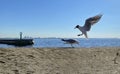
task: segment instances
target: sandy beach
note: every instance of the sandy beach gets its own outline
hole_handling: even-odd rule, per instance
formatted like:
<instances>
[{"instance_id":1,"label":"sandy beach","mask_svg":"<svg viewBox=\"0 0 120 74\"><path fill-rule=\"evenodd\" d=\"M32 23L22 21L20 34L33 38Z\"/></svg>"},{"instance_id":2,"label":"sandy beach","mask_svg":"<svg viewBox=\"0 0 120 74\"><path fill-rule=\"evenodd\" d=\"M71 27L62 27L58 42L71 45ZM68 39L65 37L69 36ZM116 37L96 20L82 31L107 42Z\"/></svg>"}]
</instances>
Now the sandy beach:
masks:
<instances>
[{"instance_id":1,"label":"sandy beach","mask_svg":"<svg viewBox=\"0 0 120 74\"><path fill-rule=\"evenodd\" d=\"M100 48L0 48L0 74L120 74L120 47L102 47Z\"/></svg>"}]
</instances>

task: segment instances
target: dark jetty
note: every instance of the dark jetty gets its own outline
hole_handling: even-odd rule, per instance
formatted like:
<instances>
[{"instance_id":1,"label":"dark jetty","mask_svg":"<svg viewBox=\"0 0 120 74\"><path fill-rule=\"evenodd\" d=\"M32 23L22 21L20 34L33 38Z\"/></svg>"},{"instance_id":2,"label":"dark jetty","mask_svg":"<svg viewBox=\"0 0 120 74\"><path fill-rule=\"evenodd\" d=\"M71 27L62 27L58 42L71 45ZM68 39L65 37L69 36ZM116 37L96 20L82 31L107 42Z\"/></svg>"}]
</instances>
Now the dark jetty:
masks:
<instances>
[{"instance_id":1,"label":"dark jetty","mask_svg":"<svg viewBox=\"0 0 120 74\"><path fill-rule=\"evenodd\" d=\"M34 44L33 41L33 39L22 39L22 32L20 32L20 39L0 39L0 44L5 44L17 46L25 46Z\"/></svg>"},{"instance_id":2,"label":"dark jetty","mask_svg":"<svg viewBox=\"0 0 120 74\"><path fill-rule=\"evenodd\" d=\"M17 46L23 46L32 45L33 43L33 39L0 39L0 44L5 44Z\"/></svg>"}]
</instances>

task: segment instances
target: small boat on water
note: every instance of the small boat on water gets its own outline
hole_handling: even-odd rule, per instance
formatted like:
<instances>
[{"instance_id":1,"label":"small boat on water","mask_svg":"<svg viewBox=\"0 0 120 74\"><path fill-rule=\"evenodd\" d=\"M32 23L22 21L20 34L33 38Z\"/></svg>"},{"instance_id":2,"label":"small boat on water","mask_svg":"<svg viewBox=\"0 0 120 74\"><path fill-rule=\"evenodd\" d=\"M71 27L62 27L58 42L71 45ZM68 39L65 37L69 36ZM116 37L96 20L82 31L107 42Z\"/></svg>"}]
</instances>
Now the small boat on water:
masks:
<instances>
[{"instance_id":1,"label":"small boat on water","mask_svg":"<svg viewBox=\"0 0 120 74\"><path fill-rule=\"evenodd\" d=\"M34 44L33 39L22 39L22 32L20 32L20 39L0 39L0 44L5 44L17 46L25 46Z\"/></svg>"}]
</instances>

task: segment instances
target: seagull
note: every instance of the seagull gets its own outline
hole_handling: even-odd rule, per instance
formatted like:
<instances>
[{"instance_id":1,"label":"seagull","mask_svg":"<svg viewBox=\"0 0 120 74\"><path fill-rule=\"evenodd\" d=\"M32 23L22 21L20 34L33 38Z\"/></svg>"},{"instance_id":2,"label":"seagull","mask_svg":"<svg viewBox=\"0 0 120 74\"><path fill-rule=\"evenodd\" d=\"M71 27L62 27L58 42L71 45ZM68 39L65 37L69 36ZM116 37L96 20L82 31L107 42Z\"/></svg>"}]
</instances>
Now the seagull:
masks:
<instances>
[{"instance_id":1,"label":"seagull","mask_svg":"<svg viewBox=\"0 0 120 74\"><path fill-rule=\"evenodd\" d=\"M85 37L88 38L87 33L87 31L90 31L92 25L93 25L99 21L101 19L102 15L103 14L98 14L98 15L91 17L85 20L85 22L84 26L79 26L78 24L75 28L75 29L78 28L82 33L83 34L78 34L78 36L80 36L84 34Z\"/></svg>"},{"instance_id":2,"label":"seagull","mask_svg":"<svg viewBox=\"0 0 120 74\"><path fill-rule=\"evenodd\" d=\"M74 49L73 44L79 44L79 42L73 39L68 39L64 40L66 39L60 39L66 43L64 44L71 44L71 48L72 46Z\"/></svg>"}]
</instances>

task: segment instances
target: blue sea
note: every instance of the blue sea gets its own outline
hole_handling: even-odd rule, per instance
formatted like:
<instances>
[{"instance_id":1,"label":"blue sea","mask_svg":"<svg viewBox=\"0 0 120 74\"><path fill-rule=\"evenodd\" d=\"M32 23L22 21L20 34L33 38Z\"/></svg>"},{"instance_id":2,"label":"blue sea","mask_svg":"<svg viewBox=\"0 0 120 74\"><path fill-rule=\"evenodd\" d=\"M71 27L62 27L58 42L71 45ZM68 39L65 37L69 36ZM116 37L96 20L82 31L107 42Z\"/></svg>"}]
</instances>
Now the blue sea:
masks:
<instances>
[{"instance_id":1,"label":"blue sea","mask_svg":"<svg viewBox=\"0 0 120 74\"><path fill-rule=\"evenodd\" d=\"M79 45L77 44L72 45L75 47L87 47L85 48L94 47L120 47L120 38L88 38L90 39L82 38L72 38L76 40L80 43ZM42 47L71 47L71 45L69 44L64 44L64 42L60 40L62 39L60 38L35 38L34 40L34 44L30 46L23 46L26 47L33 47L37 48ZM15 47L15 46L3 44L0 44L0 48L4 48Z\"/></svg>"}]
</instances>

